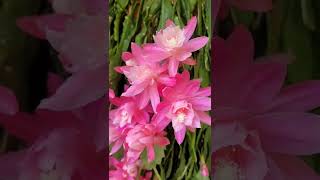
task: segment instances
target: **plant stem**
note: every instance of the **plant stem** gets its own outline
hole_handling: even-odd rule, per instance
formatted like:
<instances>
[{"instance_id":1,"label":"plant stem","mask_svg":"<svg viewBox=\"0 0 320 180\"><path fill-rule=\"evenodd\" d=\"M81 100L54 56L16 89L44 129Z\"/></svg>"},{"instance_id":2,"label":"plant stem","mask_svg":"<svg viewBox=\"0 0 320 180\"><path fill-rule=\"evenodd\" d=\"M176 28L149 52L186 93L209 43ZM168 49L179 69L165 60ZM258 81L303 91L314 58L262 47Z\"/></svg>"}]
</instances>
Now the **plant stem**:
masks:
<instances>
[{"instance_id":1,"label":"plant stem","mask_svg":"<svg viewBox=\"0 0 320 180\"><path fill-rule=\"evenodd\" d=\"M159 179L157 180L162 180L162 179L155 166L153 169L154 173L155 171L156 177Z\"/></svg>"}]
</instances>

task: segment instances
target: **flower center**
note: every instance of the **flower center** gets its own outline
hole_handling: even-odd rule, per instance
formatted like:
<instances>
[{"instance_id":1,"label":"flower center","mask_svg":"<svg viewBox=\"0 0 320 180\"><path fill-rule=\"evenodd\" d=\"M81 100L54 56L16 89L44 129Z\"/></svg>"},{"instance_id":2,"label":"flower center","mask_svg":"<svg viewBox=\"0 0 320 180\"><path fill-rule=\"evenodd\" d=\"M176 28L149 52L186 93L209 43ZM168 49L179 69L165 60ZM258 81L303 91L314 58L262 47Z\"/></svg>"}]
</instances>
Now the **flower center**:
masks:
<instances>
[{"instance_id":1,"label":"flower center","mask_svg":"<svg viewBox=\"0 0 320 180\"><path fill-rule=\"evenodd\" d=\"M126 75L131 82L141 82L146 80L150 78L151 79L153 78L154 74L154 73L149 67L145 66L133 66L130 71L130 72L126 74Z\"/></svg>"},{"instance_id":2,"label":"flower center","mask_svg":"<svg viewBox=\"0 0 320 180\"><path fill-rule=\"evenodd\" d=\"M176 120L181 123L183 123L184 122L187 115L185 112L186 110L187 112L186 108L182 108L177 111Z\"/></svg>"},{"instance_id":3,"label":"flower center","mask_svg":"<svg viewBox=\"0 0 320 180\"><path fill-rule=\"evenodd\" d=\"M172 25L163 30L161 34L159 34L158 38L160 41L160 42L164 47L169 49L170 50L177 48L182 46L185 39L184 31L177 26Z\"/></svg>"}]
</instances>

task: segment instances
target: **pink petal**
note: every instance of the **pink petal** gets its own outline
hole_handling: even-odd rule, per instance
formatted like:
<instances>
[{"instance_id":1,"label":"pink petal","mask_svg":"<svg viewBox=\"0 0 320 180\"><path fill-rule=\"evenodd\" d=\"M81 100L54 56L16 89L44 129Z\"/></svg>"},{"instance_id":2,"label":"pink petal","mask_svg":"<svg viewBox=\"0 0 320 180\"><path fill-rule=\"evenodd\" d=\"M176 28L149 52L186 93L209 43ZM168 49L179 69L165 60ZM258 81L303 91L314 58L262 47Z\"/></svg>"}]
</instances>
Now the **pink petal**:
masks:
<instances>
[{"instance_id":1,"label":"pink petal","mask_svg":"<svg viewBox=\"0 0 320 180\"><path fill-rule=\"evenodd\" d=\"M320 117L317 115L308 113L288 112L284 112L282 113L271 113L255 117L248 121L248 124L259 131L260 138L265 150L269 152L286 153L284 154L301 155L314 154L320 151L320 144L316 142L320 142L319 132L320 130Z\"/></svg>"},{"instance_id":2,"label":"pink petal","mask_svg":"<svg viewBox=\"0 0 320 180\"><path fill-rule=\"evenodd\" d=\"M155 158L155 154L153 145L149 145L147 148L148 156L148 162L150 162L154 160Z\"/></svg>"},{"instance_id":3,"label":"pink petal","mask_svg":"<svg viewBox=\"0 0 320 180\"><path fill-rule=\"evenodd\" d=\"M141 109L145 108L148 104L150 99L149 93L150 92L146 90L141 93L142 94L137 95L137 96L139 100L139 109Z\"/></svg>"},{"instance_id":4,"label":"pink petal","mask_svg":"<svg viewBox=\"0 0 320 180\"><path fill-rule=\"evenodd\" d=\"M150 136L148 137L143 137L137 140L144 144L153 144L154 142L154 138Z\"/></svg>"},{"instance_id":5,"label":"pink petal","mask_svg":"<svg viewBox=\"0 0 320 180\"><path fill-rule=\"evenodd\" d=\"M121 57L123 57L121 58L125 61L127 61L133 58L133 55L129 52L123 52Z\"/></svg>"},{"instance_id":6,"label":"pink petal","mask_svg":"<svg viewBox=\"0 0 320 180\"><path fill-rule=\"evenodd\" d=\"M246 83L244 83L242 89L243 94L242 95L243 103L242 107L246 107L248 109L256 109L266 104L271 103L276 95L280 90L283 85L283 82L285 78L287 63L282 63L266 62L264 63L257 63L252 65L252 69L248 75L246 79ZM252 94L256 94L253 96Z\"/></svg>"},{"instance_id":7,"label":"pink petal","mask_svg":"<svg viewBox=\"0 0 320 180\"><path fill-rule=\"evenodd\" d=\"M195 92L195 96L211 96L211 87L205 87L207 88L201 88L196 94Z\"/></svg>"},{"instance_id":8,"label":"pink petal","mask_svg":"<svg viewBox=\"0 0 320 180\"><path fill-rule=\"evenodd\" d=\"M280 170L284 179L297 180L307 180L305 179L312 180L319 180L320 176L302 160L297 157L280 154L275 154L271 155L272 159Z\"/></svg>"},{"instance_id":9,"label":"pink petal","mask_svg":"<svg viewBox=\"0 0 320 180\"><path fill-rule=\"evenodd\" d=\"M154 139L154 143L162 147L166 146L166 145L170 144L170 142L167 138L161 137L155 137Z\"/></svg>"},{"instance_id":10,"label":"pink petal","mask_svg":"<svg viewBox=\"0 0 320 180\"><path fill-rule=\"evenodd\" d=\"M177 132L175 130L175 138L177 141L177 142L179 145L182 144L183 141L185 137L186 131L186 127L184 126L181 130Z\"/></svg>"},{"instance_id":11,"label":"pink petal","mask_svg":"<svg viewBox=\"0 0 320 180\"><path fill-rule=\"evenodd\" d=\"M222 39L215 36L212 41L213 45L212 49L215 49L215 53L213 53L213 59L216 59L213 62L213 67L215 67L215 75L212 83L215 84L215 92L213 95L213 101L217 104L225 106L233 106L243 102L241 99L242 95L243 80L247 76L248 70L253 61L254 51L254 43L250 33L244 26L237 26L227 40ZM243 46L244 43L247 46ZM228 73L228 76L224 75Z\"/></svg>"},{"instance_id":12,"label":"pink petal","mask_svg":"<svg viewBox=\"0 0 320 180\"><path fill-rule=\"evenodd\" d=\"M45 39L46 37L46 33L47 29L58 31L63 31L65 28L65 23L72 17L67 15L63 15L53 14L54 15L35 16L23 17L18 19L17 22L18 27L19 27L26 32L36 37L41 39Z\"/></svg>"},{"instance_id":13,"label":"pink petal","mask_svg":"<svg viewBox=\"0 0 320 180\"><path fill-rule=\"evenodd\" d=\"M48 95L50 96L54 94L59 87L63 84L64 80L63 78L56 74L52 73L48 73L48 80L47 84L48 90Z\"/></svg>"},{"instance_id":14,"label":"pink petal","mask_svg":"<svg viewBox=\"0 0 320 180\"><path fill-rule=\"evenodd\" d=\"M64 84L58 89L54 95L49 98L42 100L38 108L43 109L48 109L60 111L63 110L69 110L77 108L87 104L98 99L104 95L107 91L106 83L108 79L107 78L107 70L106 64L96 69L81 72L74 74L64 82Z\"/></svg>"},{"instance_id":15,"label":"pink petal","mask_svg":"<svg viewBox=\"0 0 320 180\"><path fill-rule=\"evenodd\" d=\"M175 24L174 23L171 19L168 19L165 24L165 27L167 27Z\"/></svg>"},{"instance_id":16,"label":"pink petal","mask_svg":"<svg viewBox=\"0 0 320 180\"><path fill-rule=\"evenodd\" d=\"M205 46L207 43L209 39L207 38L209 37L201 36L203 37L199 37L192 39L186 43L183 47L189 52L193 52L198 50Z\"/></svg>"},{"instance_id":17,"label":"pink petal","mask_svg":"<svg viewBox=\"0 0 320 180\"><path fill-rule=\"evenodd\" d=\"M197 111L196 113L198 116L201 122L202 122L208 125L211 125L211 117L206 113L201 111Z\"/></svg>"},{"instance_id":18,"label":"pink petal","mask_svg":"<svg viewBox=\"0 0 320 180\"><path fill-rule=\"evenodd\" d=\"M176 59L170 58L169 63L168 69L169 73L170 76L173 77L177 74L179 63L179 61L174 60Z\"/></svg>"},{"instance_id":19,"label":"pink petal","mask_svg":"<svg viewBox=\"0 0 320 180\"><path fill-rule=\"evenodd\" d=\"M183 30L185 35L185 42L189 40L192 36L195 30L197 23L197 17L195 16L193 16L188 22L186 26L185 26Z\"/></svg>"},{"instance_id":20,"label":"pink petal","mask_svg":"<svg viewBox=\"0 0 320 180\"><path fill-rule=\"evenodd\" d=\"M320 106L320 98L319 94L320 90L320 81L305 81L303 82L288 86L282 89L279 95L275 98L269 108L273 110L271 111L307 111L312 110Z\"/></svg>"},{"instance_id":21,"label":"pink petal","mask_svg":"<svg viewBox=\"0 0 320 180\"><path fill-rule=\"evenodd\" d=\"M188 98L188 103L189 101L192 105L194 109L201 111L207 111L211 110L211 98L207 97L194 97L189 99Z\"/></svg>"},{"instance_id":22,"label":"pink petal","mask_svg":"<svg viewBox=\"0 0 320 180\"><path fill-rule=\"evenodd\" d=\"M184 59L183 64L192 65L196 65L196 61L194 59L190 58L189 58L185 60Z\"/></svg>"},{"instance_id":23,"label":"pink petal","mask_svg":"<svg viewBox=\"0 0 320 180\"><path fill-rule=\"evenodd\" d=\"M134 84L129 87L123 94L122 92L122 96L124 96L131 97L141 93L142 92L143 92L148 85L148 82L144 81L146 82L143 82L139 84Z\"/></svg>"},{"instance_id":24,"label":"pink petal","mask_svg":"<svg viewBox=\"0 0 320 180\"><path fill-rule=\"evenodd\" d=\"M174 86L176 83L176 79L168 76L169 75L160 75L157 80L159 80L157 81L165 85L170 86Z\"/></svg>"},{"instance_id":25,"label":"pink petal","mask_svg":"<svg viewBox=\"0 0 320 180\"><path fill-rule=\"evenodd\" d=\"M109 154L112 155L118 151L122 146L124 142L124 140L117 140L113 145L111 150Z\"/></svg>"},{"instance_id":26,"label":"pink petal","mask_svg":"<svg viewBox=\"0 0 320 180\"><path fill-rule=\"evenodd\" d=\"M160 98L157 87L157 84L154 84L150 86L149 91L150 98L152 107L154 111L155 113L157 109L157 106L160 102Z\"/></svg>"}]
</instances>

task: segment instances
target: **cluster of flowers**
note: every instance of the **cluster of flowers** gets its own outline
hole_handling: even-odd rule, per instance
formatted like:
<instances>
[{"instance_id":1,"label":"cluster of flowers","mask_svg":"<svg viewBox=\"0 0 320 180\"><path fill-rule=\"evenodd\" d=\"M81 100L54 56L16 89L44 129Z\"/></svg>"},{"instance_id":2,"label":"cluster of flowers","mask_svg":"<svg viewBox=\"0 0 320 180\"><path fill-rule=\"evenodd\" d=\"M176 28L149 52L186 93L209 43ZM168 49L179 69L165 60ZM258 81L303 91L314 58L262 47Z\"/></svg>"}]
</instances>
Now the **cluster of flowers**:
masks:
<instances>
[{"instance_id":1,"label":"cluster of flowers","mask_svg":"<svg viewBox=\"0 0 320 180\"><path fill-rule=\"evenodd\" d=\"M29 180L59 179L70 180L103 180L107 179L107 163L105 159L107 155L107 106L106 88L107 77L106 44L107 39L106 28L106 13L107 1L103 0L50 0L55 13L38 16L24 17L17 20L17 25L24 31L38 38L48 40L52 46L59 54L59 59L70 76L65 79L56 74L50 73L48 77L48 96L44 99L33 113L21 112L17 101L13 93L5 87L0 87L0 122L10 134L24 141L27 147L19 151L10 153L0 156L0 178L5 179L16 180L20 179Z\"/></svg>"},{"instance_id":2,"label":"cluster of flowers","mask_svg":"<svg viewBox=\"0 0 320 180\"><path fill-rule=\"evenodd\" d=\"M282 54L259 58L254 60L254 41L249 31L243 26L236 26L233 32L226 40L216 36L213 40L213 65L215 70L213 79L214 89L213 99L214 105L212 139L212 173L213 179L266 180L284 180L291 179L300 180L304 179L313 180L319 180L320 176L313 171L299 156L315 154L320 152L319 136L320 126L320 116L309 112L320 106L320 81L307 81L283 87L288 63L292 57ZM246 1L227 0L223 2L230 5L236 5L242 9L259 11L270 9L271 0L265 0L255 1L256 4L239 4ZM217 4L222 1L213 1Z\"/></svg>"},{"instance_id":3,"label":"cluster of flowers","mask_svg":"<svg viewBox=\"0 0 320 180\"><path fill-rule=\"evenodd\" d=\"M109 155L114 155L122 146L124 151L124 155L120 161L110 156L110 163L113 169L108 172L111 179L133 179L138 176L141 169L141 155L146 149L148 162L152 162L155 158L155 147L164 147L171 143L166 137L165 128L171 123L174 130L175 138L178 144L181 144L184 140L187 130L194 132L196 128L201 128L201 122L211 126L211 119L207 112L211 110L211 87L200 88L200 79L191 80L188 70L178 74L178 67L183 64L193 65L197 62L191 58L192 52L196 51L205 46L208 41L208 37L199 37L190 39L196 27L197 21L196 17L192 17L186 26L182 29L174 24L171 20L167 20L165 28L156 33L154 37L154 43L144 44L141 47L134 43L131 44L131 52L123 52L122 57L126 65L120 67L116 67L116 71L125 75L130 85L125 90L120 97L116 97L113 91L109 89L109 97L110 101L116 108L110 111L109 120L109 143L112 147ZM143 178L147 179L151 176L150 172Z\"/></svg>"}]
</instances>

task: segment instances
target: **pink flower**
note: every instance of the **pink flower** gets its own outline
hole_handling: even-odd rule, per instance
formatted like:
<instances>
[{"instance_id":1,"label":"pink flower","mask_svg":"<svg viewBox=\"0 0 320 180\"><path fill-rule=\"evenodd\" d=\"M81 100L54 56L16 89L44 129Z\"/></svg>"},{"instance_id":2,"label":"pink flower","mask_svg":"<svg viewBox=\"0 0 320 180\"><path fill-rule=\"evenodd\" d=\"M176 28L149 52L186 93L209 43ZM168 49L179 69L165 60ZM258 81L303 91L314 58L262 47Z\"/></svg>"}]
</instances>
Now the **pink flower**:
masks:
<instances>
[{"instance_id":1,"label":"pink flower","mask_svg":"<svg viewBox=\"0 0 320 180\"><path fill-rule=\"evenodd\" d=\"M56 10L56 14L39 16L23 17L17 21L18 26L23 30L38 38L47 39L50 43L59 53L59 58L66 71L70 72L72 76L68 77L52 96L42 100L38 108L56 110L70 110L78 108L102 97L107 90L106 84L107 78L107 63L105 60L106 38L105 18L106 15L101 5L106 4L104 0L96 0L92 1L84 0L77 1L69 0L65 1L57 0L52 0L53 6Z\"/></svg>"},{"instance_id":2,"label":"pink flower","mask_svg":"<svg viewBox=\"0 0 320 180\"><path fill-rule=\"evenodd\" d=\"M139 108L141 109L147 106L148 102L151 101L152 108L156 111L156 108L160 101L158 89L158 84L163 84L169 86L175 85L175 79L168 76L166 72L167 70L167 66L153 61L149 59L144 59L144 57L148 56L145 51L136 44L132 42L131 46L133 58L127 57L124 55L127 63L130 62L127 66L117 67L116 70L122 73L127 77L129 82L132 85L121 95L124 96L131 97L136 96L139 100ZM130 60L126 59L126 58L130 58Z\"/></svg>"},{"instance_id":3,"label":"pink flower","mask_svg":"<svg viewBox=\"0 0 320 180\"><path fill-rule=\"evenodd\" d=\"M266 175L268 170L266 158L261 146L258 134L254 131L250 132L246 131L239 123L235 122L230 122L226 123L215 123L213 130L212 142L214 143L212 147L213 148L212 161L212 171L214 179L243 179L250 180L257 179L262 180Z\"/></svg>"},{"instance_id":4,"label":"pink flower","mask_svg":"<svg viewBox=\"0 0 320 180\"><path fill-rule=\"evenodd\" d=\"M117 108L110 111L109 114L109 118L112 122L112 124L121 128L122 128L128 124L133 125L137 123L141 123L143 124L148 122L150 118L148 112L144 109L140 109L139 110L137 101L135 97L123 97L123 96L118 98L116 97L109 97L109 98L113 104L117 106ZM111 91L113 90L108 90Z\"/></svg>"},{"instance_id":5,"label":"pink flower","mask_svg":"<svg viewBox=\"0 0 320 180\"><path fill-rule=\"evenodd\" d=\"M135 161L131 161L129 160L125 157L120 161L119 161L113 157L109 157L109 166L111 166L111 170L109 170L109 179L114 180L135 180L138 174L139 168L141 161L139 160Z\"/></svg>"},{"instance_id":6,"label":"pink flower","mask_svg":"<svg viewBox=\"0 0 320 180\"><path fill-rule=\"evenodd\" d=\"M75 129L55 129L46 136L43 136L35 141L35 143L29 148L16 153L15 156L9 155L0 156L0 173L2 178L15 180L22 179L28 180L43 179L88 179L92 178L101 180L105 179L105 171L106 163L102 160L105 153L97 153L94 145L92 147L92 142L88 141ZM4 172L7 166L11 167L10 172L12 173Z\"/></svg>"},{"instance_id":7,"label":"pink flower","mask_svg":"<svg viewBox=\"0 0 320 180\"><path fill-rule=\"evenodd\" d=\"M165 137L166 133L161 129L155 125L153 124L139 124L135 126L129 131L125 140L128 148L127 154L127 157L133 160L137 160L145 148L147 149L148 157L148 161L153 161L155 157L154 146L157 145L161 147L165 147L166 145L170 144L169 140Z\"/></svg>"},{"instance_id":8,"label":"pink flower","mask_svg":"<svg viewBox=\"0 0 320 180\"><path fill-rule=\"evenodd\" d=\"M22 178L31 180L45 178L89 179L91 178L105 180L105 170L106 164L103 159L106 154L106 134L107 130L105 108L105 99L101 99L73 112L67 111L58 112L43 110L38 110L32 114L19 112L12 116L8 116L0 119L1 124L7 129L9 133L24 141L30 147L17 153L17 157L6 155L0 157L0 176L6 179ZM8 167L13 167L9 174L3 171ZM10 164L7 163L9 160Z\"/></svg>"},{"instance_id":9,"label":"pink flower","mask_svg":"<svg viewBox=\"0 0 320 180\"><path fill-rule=\"evenodd\" d=\"M190 59L192 52L196 51L205 46L208 41L208 38L203 36L195 38L190 40L191 37L196 27L197 21L196 17L192 17L190 21L188 22L187 26L182 29L174 24L173 22L169 20L167 21L165 29L158 31L154 37L155 43L146 45L145 48L148 50L157 50L161 49L164 52L169 55L169 62L168 66L169 74L172 78L176 75L180 61L182 63L193 65L196 64L194 60Z\"/></svg>"},{"instance_id":10,"label":"pink flower","mask_svg":"<svg viewBox=\"0 0 320 180\"><path fill-rule=\"evenodd\" d=\"M178 83L173 87L168 87L164 88L162 92L163 96L163 101L159 105L157 109L157 113L155 116L154 121L158 122L161 126L166 127L171 121L175 132L175 138L180 145L183 142L187 128L192 131L194 131L194 128L201 128L200 121L211 126L211 119L209 115L204 112L211 110L211 98L207 97L211 95L211 87L204 88L200 88L200 80L190 80L189 73L188 71L185 71L181 74L177 74L176 78Z\"/></svg>"},{"instance_id":11,"label":"pink flower","mask_svg":"<svg viewBox=\"0 0 320 180\"><path fill-rule=\"evenodd\" d=\"M319 177L299 159L294 156L301 155L307 155L320 152L319 140L320 122L319 116L308 112L320 105L320 97L318 93L320 90L320 81L308 81L293 85L282 87L286 74L286 68L289 57L284 55L278 55L260 58L254 61L253 42L250 33L243 27L241 26L236 28L232 35L226 40L216 37L213 41L213 49L215 49L213 65L216 69L213 81L215 85L215 94L213 94L213 100L215 103L213 134L212 138L214 154L217 153L215 157L225 162L233 162L233 167L237 167L241 174L245 174L252 179L257 179L254 177L264 177L265 180L278 179L287 179L298 178L319 179ZM233 148L238 151L237 156L233 153L220 153L218 152L232 152ZM238 126L233 126L229 123L234 123ZM245 149L251 151L243 151ZM230 128L223 128L225 126Z\"/></svg>"}]
</instances>

